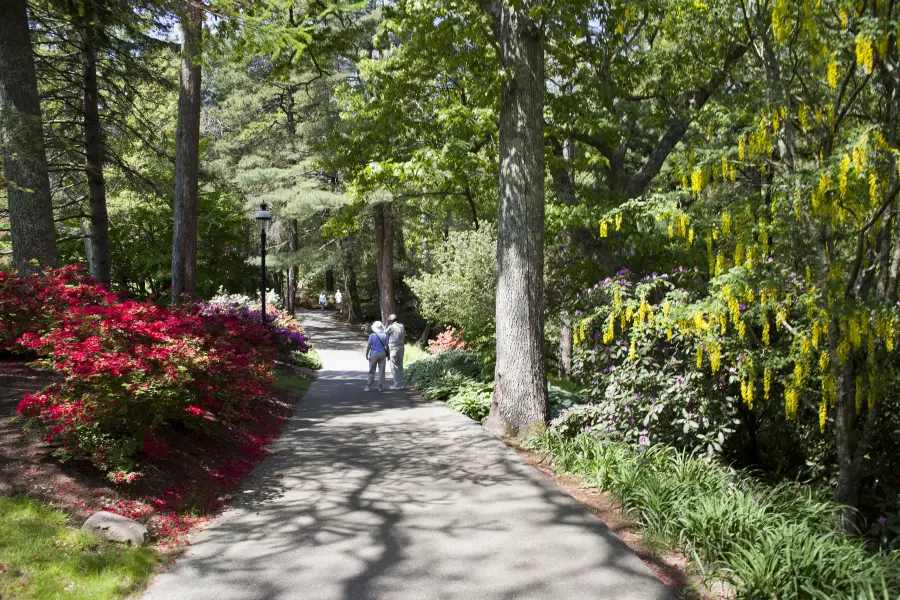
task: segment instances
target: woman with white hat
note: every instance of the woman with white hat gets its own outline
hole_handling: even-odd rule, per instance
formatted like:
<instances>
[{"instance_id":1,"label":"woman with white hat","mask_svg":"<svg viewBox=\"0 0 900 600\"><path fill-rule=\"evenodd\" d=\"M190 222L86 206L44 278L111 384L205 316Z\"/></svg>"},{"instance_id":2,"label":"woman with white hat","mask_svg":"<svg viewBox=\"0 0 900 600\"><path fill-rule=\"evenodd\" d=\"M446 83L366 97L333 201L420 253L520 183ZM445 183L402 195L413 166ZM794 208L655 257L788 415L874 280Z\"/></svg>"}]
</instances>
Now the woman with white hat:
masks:
<instances>
[{"instance_id":1,"label":"woman with white hat","mask_svg":"<svg viewBox=\"0 0 900 600\"><path fill-rule=\"evenodd\" d=\"M368 383L364 391L370 391L375 376L376 368L379 370L379 382L378 391L382 391L384 383L386 362L389 357L389 353L388 346L389 342L388 337L384 330L383 324L379 321L375 321L371 327L373 333L369 335L366 351L366 357L369 363Z\"/></svg>"}]
</instances>

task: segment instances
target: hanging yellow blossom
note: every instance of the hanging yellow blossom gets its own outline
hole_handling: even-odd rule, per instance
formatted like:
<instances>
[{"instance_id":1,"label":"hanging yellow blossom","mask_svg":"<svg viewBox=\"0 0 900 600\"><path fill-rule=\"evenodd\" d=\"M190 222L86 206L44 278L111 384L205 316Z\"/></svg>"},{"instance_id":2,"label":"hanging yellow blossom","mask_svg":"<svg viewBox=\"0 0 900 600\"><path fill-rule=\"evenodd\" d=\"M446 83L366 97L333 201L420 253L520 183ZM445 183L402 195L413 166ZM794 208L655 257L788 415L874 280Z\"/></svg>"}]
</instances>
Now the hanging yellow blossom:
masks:
<instances>
[{"instance_id":1,"label":"hanging yellow blossom","mask_svg":"<svg viewBox=\"0 0 900 600\"><path fill-rule=\"evenodd\" d=\"M785 416L786 420L792 420L796 417L797 405L797 393L793 386L788 383L785 386Z\"/></svg>"},{"instance_id":2,"label":"hanging yellow blossom","mask_svg":"<svg viewBox=\"0 0 900 600\"><path fill-rule=\"evenodd\" d=\"M821 334L821 329L820 325L818 321L814 321L812 326L811 335L812 347L817 348L819 343L819 339Z\"/></svg>"},{"instance_id":3,"label":"hanging yellow blossom","mask_svg":"<svg viewBox=\"0 0 900 600\"><path fill-rule=\"evenodd\" d=\"M819 413L819 417L820 431L824 432L827 416L827 404L826 399L823 394L820 402Z\"/></svg>"},{"instance_id":4,"label":"hanging yellow blossom","mask_svg":"<svg viewBox=\"0 0 900 600\"><path fill-rule=\"evenodd\" d=\"M617 213L615 216L615 228L618 232L621 228L623 218L622 213Z\"/></svg>"},{"instance_id":5,"label":"hanging yellow blossom","mask_svg":"<svg viewBox=\"0 0 900 600\"><path fill-rule=\"evenodd\" d=\"M698 369L702 368L703 360L703 350L702 345L698 344L696 352L696 368Z\"/></svg>"},{"instance_id":6,"label":"hanging yellow blossom","mask_svg":"<svg viewBox=\"0 0 900 600\"><path fill-rule=\"evenodd\" d=\"M670 238L674 238L674 226L671 222L669 223L668 224L668 237Z\"/></svg>"},{"instance_id":7,"label":"hanging yellow blossom","mask_svg":"<svg viewBox=\"0 0 900 600\"><path fill-rule=\"evenodd\" d=\"M845 9L842 8L839 13L840 20L842 28L845 29L848 27L848 15Z\"/></svg>"},{"instance_id":8,"label":"hanging yellow blossom","mask_svg":"<svg viewBox=\"0 0 900 600\"><path fill-rule=\"evenodd\" d=\"M710 350L710 362L711 368L714 373L718 371L720 367L721 361L721 347L716 343L712 343Z\"/></svg>"},{"instance_id":9,"label":"hanging yellow blossom","mask_svg":"<svg viewBox=\"0 0 900 600\"><path fill-rule=\"evenodd\" d=\"M862 66L867 74L871 74L873 70L874 56L873 47L871 38L864 34L861 33L856 36L856 55L857 63Z\"/></svg>"},{"instance_id":10,"label":"hanging yellow blossom","mask_svg":"<svg viewBox=\"0 0 900 600\"><path fill-rule=\"evenodd\" d=\"M695 236L695 231L693 227L692 226L689 230L687 240L687 248L691 248L693 244Z\"/></svg>"},{"instance_id":11,"label":"hanging yellow blossom","mask_svg":"<svg viewBox=\"0 0 900 600\"><path fill-rule=\"evenodd\" d=\"M746 334L746 326L744 322L740 321L737 326L737 331L741 339L745 338Z\"/></svg>"},{"instance_id":12,"label":"hanging yellow blossom","mask_svg":"<svg viewBox=\"0 0 900 600\"><path fill-rule=\"evenodd\" d=\"M770 399L770 395L772 379L772 374L771 369L767 367L764 372L764 399L768 401Z\"/></svg>"},{"instance_id":13,"label":"hanging yellow blossom","mask_svg":"<svg viewBox=\"0 0 900 600\"><path fill-rule=\"evenodd\" d=\"M633 338L631 341L629 352L629 360L633 363L636 359L636 342Z\"/></svg>"},{"instance_id":14,"label":"hanging yellow blossom","mask_svg":"<svg viewBox=\"0 0 900 600\"><path fill-rule=\"evenodd\" d=\"M615 315L611 312L607 320L603 335L603 340L604 344L609 344L613 341L615 333Z\"/></svg>"},{"instance_id":15,"label":"hanging yellow blossom","mask_svg":"<svg viewBox=\"0 0 900 600\"><path fill-rule=\"evenodd\" d=\"M833 89L837 87L838 83L838 72L836 60L832 58L828 65L827 70L827 78L829 86Z\"/></svg>"},{"instance_id":16,"label":"hanging yellow blossom","mask_svg":"<svg viewBox=\"0 0 900 600\"><path fill-rule=\"evenodd\" d=\"M608 222L605 220L601 222L600 227L600 237L602 238L606 238L608 234Z\"/></svg>"},{"instance_id":17,"label":"hanging yellow blossom","mask_svg":"<svg viewBox=\"0 0 900 600\"><path fill-rule=\"evenodd\" d=\"M697 169L692 172L691 177L691 189L694 194L697 195L699 194L702 188L703 182L703 171Z\"/></svg>"},{"instance_id":18,"label":"hanging yellow blossom","mask_svg":"<svg viewBox=\"0 0 900 600\"><path fill-rule=\"evenodd\" d=\"M731 225L732 221L730 213L724 212L721 217L722 223L722 232L727 235L731 233Z\"/></svg>"},{"instance_id":19,"label":"hanging yellow blossom","mask_svg":"<svg viewBox=\"0 0 900 600\"><path fill-rule=\"evenodd\" d=\"M822 351L819 356L818 363L820 370L825 371L828 369L830 362L830 354L826 351Z\"/></svg>"},{"instance_id":20,"label":"hanging yellow blossom","mask_svg":"<svg viewBox=\"0 0 900 600\"><path fill-rule=\"evenodd\" d=\"M878 181L876 172L872 171L869 175L868 179L869 185L869 191L870 203L873 208L878 205Z\"/></svg>"},{"instance_id":21,"label":"hanging yellow blossom","mask_svg":"<svg viewBox=\"0 0 900 600\"><path fill-rule=\"evenodd\" d=\"M800 362L796 362L794 368L794 377L795 383L799 386L803 379L804 371L803 366Z\"/></svg>"},{"instance_id":22,"label":"hanging yellow blossom","mask_svg":"<svg viewBox=\"0 0 900 600\"><path fill-rule=\"evenodd\" d=\"M850 157L847 153L844 153L840 166L839 183L840 195L842 199L846 198L849 184L848 176L851 162Z\"/></svg>"},{"instance_id":23,"label":"hanging yellow blossom","mask_svg":"<svg viewBox=\"0 0 900 600\"><path fill-rule=\"evenodd\" d=\"M668 318L669 312L671 307L671 303L667 300L665 300L662 304L664 318Z\"/></svg>"},{"instance_id":24,"label":"hanging yellow blossom","mask_svg":"<svg viewBox=\"0 0 900 600\"><path fill-rule=\"evenodd\" d=\"M715 271L715 275L718 276L726 271L726 266L725 259L724 255L720 252L717 256L716 260Z\"/></svg>"},{"instance_id":25,"label":"hanging yellow blossom","mask_svg":"<svg viewBox=\"0 0 900 600\"><path fill-rule=\"evenodd\" d=\"M768 319L766 319L763 325L762 334L762 340L765 346L770 346L770 325Z\"/></svg>"},{"instance_id":26,"label":"hanging yellow blossom","mask_svg":"<svg viewBox=\"0 0 900 600\"><path fill-rule=\"evenodd\" d=\"M734 254L734 262L735 266L739 266L743 264L744 260L744 243L739 242L735 245Z\"/></svg>"}]
</instances>

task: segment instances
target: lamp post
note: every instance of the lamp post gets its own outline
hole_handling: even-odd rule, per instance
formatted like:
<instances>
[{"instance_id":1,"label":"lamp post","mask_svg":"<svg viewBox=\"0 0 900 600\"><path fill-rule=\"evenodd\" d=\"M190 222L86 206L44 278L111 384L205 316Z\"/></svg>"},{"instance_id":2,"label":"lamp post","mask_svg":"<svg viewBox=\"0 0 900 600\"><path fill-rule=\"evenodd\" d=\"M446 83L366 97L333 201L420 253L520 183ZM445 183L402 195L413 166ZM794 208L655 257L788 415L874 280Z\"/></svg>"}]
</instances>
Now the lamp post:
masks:
<instances>
[{"instance_id":1,"label":"lamp post","mask_svg":"<svg viewBox=\"0 0 900 600\"><path fill-rule=\"evenodd\" d=\"M271 220L271 213L268 211L265 203L261 203L259 211L255 214L255 218L258 222L260 226L261 277L260 282L261 306L261 321L263 326L266 327L266 313L265 306L266 284L266 268L265 264L266 250L266 230L268 222Z\"/></svg>"}]
</instances>

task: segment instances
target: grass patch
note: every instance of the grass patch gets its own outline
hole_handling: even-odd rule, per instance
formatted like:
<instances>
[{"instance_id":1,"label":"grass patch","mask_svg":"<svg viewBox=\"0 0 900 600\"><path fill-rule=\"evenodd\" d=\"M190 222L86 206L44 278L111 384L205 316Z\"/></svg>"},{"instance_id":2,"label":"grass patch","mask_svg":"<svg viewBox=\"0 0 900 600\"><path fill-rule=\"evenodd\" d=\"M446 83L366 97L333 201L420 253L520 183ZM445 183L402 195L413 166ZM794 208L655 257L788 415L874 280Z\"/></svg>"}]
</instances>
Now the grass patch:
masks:
<instances>
[{"instance_id":1,"label":"grass patch","mask_svg":"<svg viewBox=\"0 0 900 600\"><path fill-rule=\"evenodd\" d=\"M278 371L276 375L274 384L279 387L295 390L306 391L310 385L310 381L287 372Z\"/></svg>"},{"instance_id":2,"label":"grass patch","mask_svg":"<svg viewBox=\"0 0 900 600\"><path fill-rule=\"evenodd\" d=\"M846 536L836 528L837 506L823 495L790 482L771 487L749 475L701 457L660 445L642 451L586 433L569 438L551 430L539 439L537 446L552 455L559 471L581 474L589 483L609 492L641 527L646 537L693 557L704 573L729 581L740 599L835 599L872 600L900 598L900 553L870 553L863 540Z\"/></svg>"},{"instance_id":3,"label":"grass patch","mask_svg":"<svg viewBox=\"0 0 900 600\"><path fill-rule=\"evenodd\" d=\"M157 553L149 548L126 548L100 540L92 535L67 525L68 517L65 513L45 507L33 499L0 497L0 594L1 598L37 600L58 598L91 600L120 598L141 588L150 576L157 561Z\"/></svg>"}]
</instances>

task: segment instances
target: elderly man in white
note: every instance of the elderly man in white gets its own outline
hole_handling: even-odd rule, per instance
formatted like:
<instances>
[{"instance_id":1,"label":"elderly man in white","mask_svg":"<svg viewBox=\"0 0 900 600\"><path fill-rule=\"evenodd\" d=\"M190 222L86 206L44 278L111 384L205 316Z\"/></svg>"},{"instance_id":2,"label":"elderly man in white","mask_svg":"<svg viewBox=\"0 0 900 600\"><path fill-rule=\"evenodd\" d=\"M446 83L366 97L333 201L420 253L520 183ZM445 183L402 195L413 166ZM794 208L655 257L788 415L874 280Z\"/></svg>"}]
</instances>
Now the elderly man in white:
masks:
<instances>
[{"instance_id":1,"label":"elderly man in white","mask_svg":"<svg viewBox=\"0 0 900 600\"><path fill-rule=\"evenodd\" d=\"M388 335L389 339L390 359L393 382L391 389L399 390L405 387L403 367L405 336L405 329L403 325L397 321L396 315L392 314L388 317L388 326L385 331Z\"/></svg>"}]
</instances>

